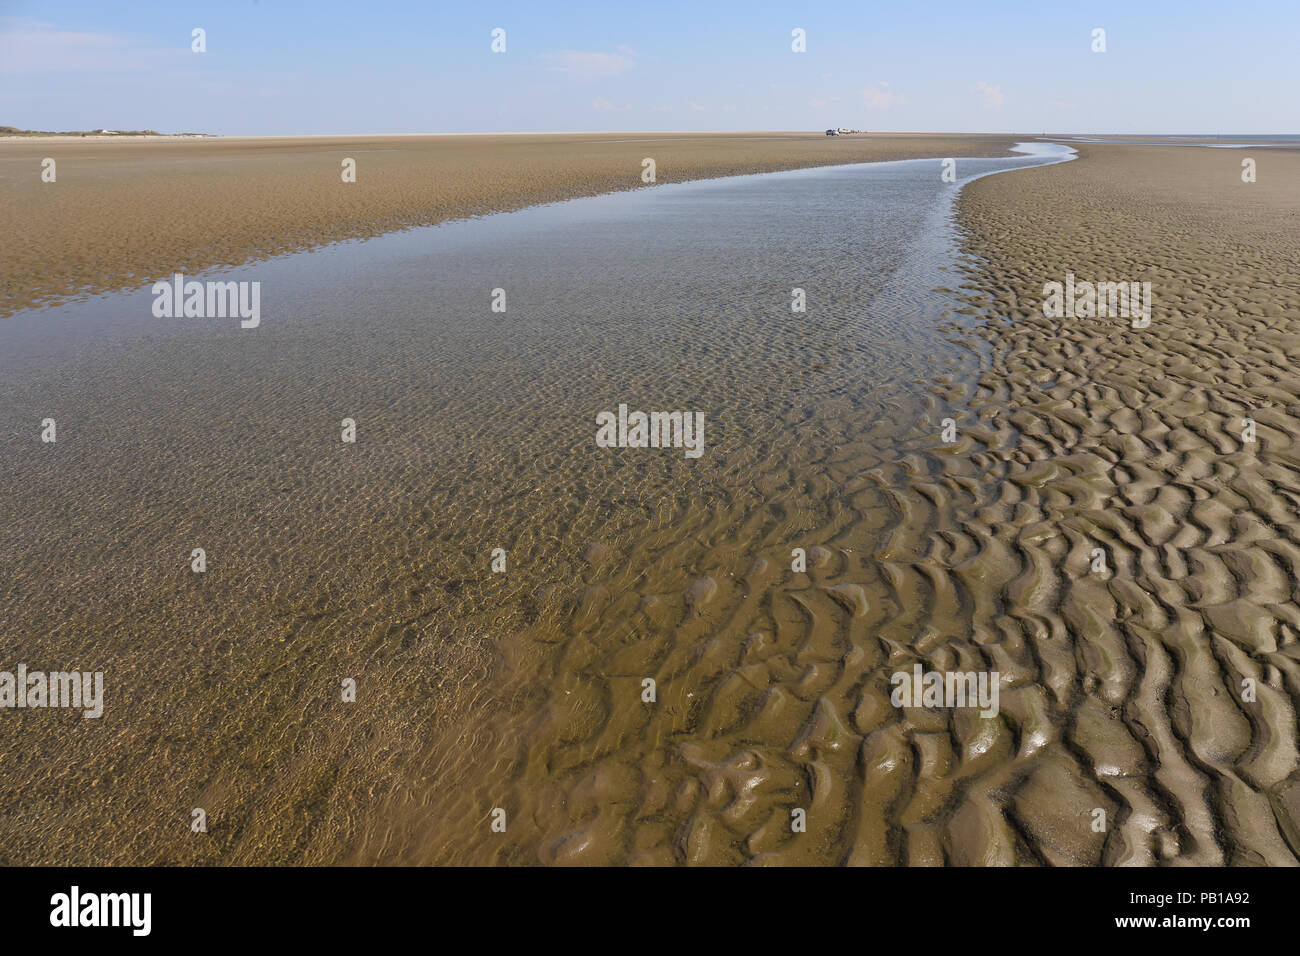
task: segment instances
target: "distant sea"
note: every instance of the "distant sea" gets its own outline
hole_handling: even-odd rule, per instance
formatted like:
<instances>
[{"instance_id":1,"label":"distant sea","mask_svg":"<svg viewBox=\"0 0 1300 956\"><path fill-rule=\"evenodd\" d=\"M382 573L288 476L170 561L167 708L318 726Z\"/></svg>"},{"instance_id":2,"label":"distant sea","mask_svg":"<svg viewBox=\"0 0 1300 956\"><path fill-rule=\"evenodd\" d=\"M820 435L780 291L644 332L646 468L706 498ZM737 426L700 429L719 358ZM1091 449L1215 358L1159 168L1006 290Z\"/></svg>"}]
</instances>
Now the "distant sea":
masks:
<instances>
[{"instance_id":1,"label":"distant sea","mask_svg":"<svg viewBox=\"0 0 1300 956\"><path fill-rule=\"evenodd\" d=\"M1176 134L1172 135L1116 136L1095 136L1073 135L1054 136L1049 138L1064 142L1123 143L1138 145L1181 145L1214 146L1225 148L1257 147L1294 149L1300 147L1300 134L1277 135L1273 134Z\"/></svg>"}]
</instances>

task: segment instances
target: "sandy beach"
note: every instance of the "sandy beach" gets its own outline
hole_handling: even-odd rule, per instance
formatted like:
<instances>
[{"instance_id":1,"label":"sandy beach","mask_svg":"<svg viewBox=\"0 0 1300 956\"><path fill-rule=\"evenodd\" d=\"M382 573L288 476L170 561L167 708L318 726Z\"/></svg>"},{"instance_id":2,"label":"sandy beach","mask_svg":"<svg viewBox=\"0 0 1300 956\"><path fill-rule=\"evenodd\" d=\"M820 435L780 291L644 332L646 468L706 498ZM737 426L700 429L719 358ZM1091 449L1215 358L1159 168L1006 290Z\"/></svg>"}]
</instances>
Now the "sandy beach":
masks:
<instances>
[{"instance_id":1,"label":"sandy beach","mask_svg":"<svg viewBox=\"0 0 1300 956\"><path fill-rule=\"evenodd\" d=\"M237 264L330 242L582 196L642 187L643 159L653 158L658 183L831 164L931 157L1002 155L1015 140L1009 136L875 135L836 137L804 133L708 133L594 134L178 139L0 139L0 180L6 187L5 235L0 236L0 255L8 265L0 282L0 315L37 303L50 304L80 293L132 287L182 271ZM342 160L356 159L356 182L342 182ZM56 160L56 182L42 182L42 160Z\"/></svg>"},{"instance_id":2,"label":"sandy beach","mask_svg":"<svg viewBox=\"0 0 1300 956\"><path fill-rule=\"evenodd\" d=\"M1300 314L1300 153L1272 149L1246 185L1239 150L1080 144L1076 161L992 174L963 186L955 209L962 259L929 273L951 303L940 341L903 334L923 317L893 285L907 258L883 237L921 229L909 216L939 177L724 182L653 205L502 223L443 245L331 246L305 276L362 275L349 254L375 256L354 290L273 272L300 295L299 312L243 337L238 327L124 326L120 343L76 343L5 386L0 551L4 662L103 667L110 691L102 720L29 711L9 715L21 737L0 780L3 862L238 864L1040 865L1295 864L1300 857L1299 649L1295 330ZM1016 138L647 135L71 144L54 187L38 182L39 147L0 143L0 174L17 186L4 238L3 312L166 275L576 196L640 188L641 157L656 156L660 183L865 160L1005 156ZM627 399L708 409L711 451L698 460L596 453L590 416ZM1151 283L1151 320L1044 317L1044 284L1067 279ZM915 669L999 674L998 713L893 704L892 677ZM485 306L502 270L511 278L508 323ZM792 321L789 287L802 283L815 309ZM832 215L847 189L876 219ZM62 423L57 446L32 440L44 415ZM339 183L339 159L357 153L358 184ZM354 449L338 442L344 415L362 424ZM202 576L186 565L198 542L212 558ZM208 811L209 832L192 839L192 808ZM356 703L339 703L342 677L361 688ZM508 552L508 572L491 571L494 548Z\"/></svg>"}]
</instances>

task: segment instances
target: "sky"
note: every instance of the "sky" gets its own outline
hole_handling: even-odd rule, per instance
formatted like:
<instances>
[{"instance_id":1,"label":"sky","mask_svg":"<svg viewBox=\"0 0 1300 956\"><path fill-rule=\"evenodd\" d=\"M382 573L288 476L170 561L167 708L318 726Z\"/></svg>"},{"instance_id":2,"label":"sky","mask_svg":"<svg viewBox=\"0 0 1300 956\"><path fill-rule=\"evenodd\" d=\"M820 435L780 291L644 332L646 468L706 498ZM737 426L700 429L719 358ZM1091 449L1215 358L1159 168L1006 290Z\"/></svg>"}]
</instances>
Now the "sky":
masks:
<instances>
[{"instance_id":1,"label":"sky","mask_svg":"<svg viewBox=\"0 0 1300 956\"><path fill-rule=\"evenodd\" d=\"M0 125L46 130L127 129L254 135L682 130L814 130L833 126L888 131L1289 134L1300 132L1300 2L1070 2L1005 0L850 2L504 2L224 0L220 3L0 0ZM205 31L206 52L192 51L194 29ZM505 52L492 51L495 29L504 30ZM1104 30L1105 52L1093 52L1097 29ZM794 30L803 30L805 51L795 52Z\"/></svg>"}]
</instances>

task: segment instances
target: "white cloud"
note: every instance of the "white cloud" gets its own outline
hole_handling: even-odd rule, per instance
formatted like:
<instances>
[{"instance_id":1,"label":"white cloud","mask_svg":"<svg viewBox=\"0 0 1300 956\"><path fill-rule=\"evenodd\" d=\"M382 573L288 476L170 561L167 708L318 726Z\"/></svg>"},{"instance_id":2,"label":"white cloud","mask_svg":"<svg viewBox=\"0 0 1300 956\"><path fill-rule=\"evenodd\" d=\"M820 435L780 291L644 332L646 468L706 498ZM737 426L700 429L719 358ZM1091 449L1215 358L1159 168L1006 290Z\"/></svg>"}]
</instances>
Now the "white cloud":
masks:
<instances>
[{"instance_id":1,"label":"white cloud","mask_svg":"<svg viewBox=\"0 0 1300 956\"><path fill-rule=\"evenodd\" d=\"M1004 101L1004 95L1000 86L995 86L983 81L979 81L973 89L982 94L984 108L989 109L1002 109Z\"/></svg>"},{"instance_id":2,"label":"white cloud","mask_svg":"<svg viewBox=\"0 0 1300 956\"><path fill-rule=\"evenodd\" d=\"M633 109L630 103L620 108L603 97L597 97L593 102L593 108L599 111L629 111Z\"/></svg>"},{"instance_id":3,"label":"white cloud","mask_svg":"<svg viewBox=\"0 0 1300 956\"><path fill-rule=\"evenodd\" d=\"M889 89L890 84L882 81L874 86L863 88L860 93L864 106L868 109L879 109L886 110L898 105L903 105L906 101L905 97Z\"/></svg>"},{"instance_id":4,"label":"white cloud","mask_svg":"<svg viewBox=\"0 0 1300 956\"><path fill-rule=\"evenodd\" d=\"M692 100L688 102L688 106L691 110L700 112L707 111L706 107Z\"/></svg>"},{"instance_id":5,"label":"white cloud","mask_svg":"<svg viewBox=\"0 0 1300 956\"><path fill-rule=\"evenodd\" d=\"M560 72L580 80L588 80L618 76L635 66L635 61L630 55L623 53L613 53L570 51L561 51L554 53L544 54L543 58L549 63L548 69L555 72Z\"/></svg>"},{"instance_id":6,"label":"white cloud","mask_svg":"<svg viewBox=\"0 0 1300 956\"><path fill-rule=\"evenodd\" d=\"M54 25L28 18L4 17L0 19L0 74L9 75L83 71L144 70L157 66L157 61L146 62L146 53L137 47L132 38L113 34L58 29ZM182 37L183 51L189 53L188 37Z\"/></svg>"}]
</instances>

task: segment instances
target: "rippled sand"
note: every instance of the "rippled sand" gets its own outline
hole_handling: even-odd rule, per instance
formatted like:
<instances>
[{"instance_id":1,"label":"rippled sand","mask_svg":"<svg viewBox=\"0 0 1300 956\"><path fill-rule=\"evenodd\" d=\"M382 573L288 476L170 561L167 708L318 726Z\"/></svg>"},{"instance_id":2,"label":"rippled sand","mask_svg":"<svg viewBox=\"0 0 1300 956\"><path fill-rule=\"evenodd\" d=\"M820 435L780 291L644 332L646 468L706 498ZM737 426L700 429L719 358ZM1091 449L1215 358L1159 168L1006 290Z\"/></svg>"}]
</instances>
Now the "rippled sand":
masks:
<instances>
[{"instance_id":1,"label":"rippled sand","mask_svg":"<svg viewBox=\"0 0 1300 956\"><path fill-rule=\"evenodd\" d=\"M1300 346L1300 152L1261 152L1258 182L1242 183L1242 150L1082 146L1080 162L978 181L960 199L971 250L989 262L977 308L996 318L986 331L994 356L967 408L966 443L942 478L943 509L919 486L907 493L912 507L936 522L945 511L964 518L912 553L907 576L924 580L929 602L951 587L968 596L967 618L974 641L1014 676L1014 756L979 781L961 806L980 827L962 831L954 812L949 837L965 835L964 857L1057 862L1295 865L1300 848L1300 781L1296 708L1300 698L1300 610L1296 603L1300 550L1296 351ZM1043 283L1066 275L1151 281L1153 325L1141 331L1118 319L1046 319L1038 309ZM1079 827L1080 815L1093 805L1106 808L1114 825L1104 839ZM1108 572L1092 573L1089 554L1098 545L1108 553ZM1246 418L1257 422L1257 442L1242 440ZM1256 700L1243 699L1244 679L1256 683Z\"/></svg>"}]
</instances>

